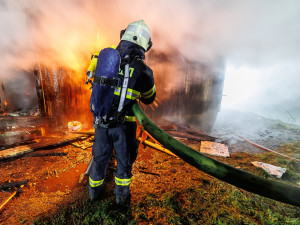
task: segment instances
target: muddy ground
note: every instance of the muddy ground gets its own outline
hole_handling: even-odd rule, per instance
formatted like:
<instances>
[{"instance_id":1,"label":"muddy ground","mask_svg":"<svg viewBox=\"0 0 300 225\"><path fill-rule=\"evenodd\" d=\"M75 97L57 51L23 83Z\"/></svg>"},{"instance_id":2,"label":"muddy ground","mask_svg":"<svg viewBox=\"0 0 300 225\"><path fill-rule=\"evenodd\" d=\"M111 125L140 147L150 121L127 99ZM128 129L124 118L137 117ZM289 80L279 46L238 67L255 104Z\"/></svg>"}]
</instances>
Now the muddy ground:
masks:
<instances>
[{"instance_id":1,"label":"muddy ground","mask_svg":"<svg viewBox=\"0 0 300 225\"><path fill-rule=\"evenodd\" d=\"M0 169L1 173L0 184L13 180L18 181L27 179L29 181L20 194L7 203L0 213L0 224L31 224L39 218L52 215L66 205L71 204L79 199L88 199L86 179L82 185L78 183L80 175L85 172L91 157L91 145L94 137L85 140L66 145L58 148L36 151L18 158L0 162ZM222 210L217 207L220 201L230 201L219 196L206 202L203 195L202 205L194 205L193 201L188 201L179 195L183 194L182 190L195 190L200 187L209 190L213 183L222 183L223 187L230 186L215 179L194 168L178 158L161 152L142 144L139 149L139 154L133 169L133 177L131 185L131 191L132 195L131 204L141 211L134 214L133 218L141 224L153 223L159 218L159 224L172 223L168 218L168 212L158 211L153 208L140 207L140 203L162 196L167 193L174 193L186 208L186 212L193 213L195 217L200 216L208 221L213 215L205 211L206 207L215 207L216 211ZM244 166L243 153L249 153L255 155L264 151L240 139L237 134L267 147L276 150L281 144L300 140L300 130L277 121L265 120L256 116L249 125L252 129L243 129L233 123L218 122L211 135L217 137L217 141L227 144L231 154L231 158L212 157L241 169L249 170L249 166ZM115 162L111 161L107 174L106 183L105 198L113 199L112 189L114 184L113 173L115 166ZM181 137L181 141L197 149L201 145L198 141ZM1 203L10 196L12 192L2 191L0 195ZM68 153L62 156L36 156L36 154L49 153ZM260 224L250 216L249 221ZM256 126L263 123L265 126ZM88 149L82 149L85 145ZM250 171L255 170L254 166Z\"/></svg>"},{"instance_id":2,"label":"muddy ground","mask_svg":"<svg viewBox=\"0 0 300 225\"><path fill-rule=\"evenodd\" d=\"M76 191L82 189L82 187L77 187L77 184L80 174L84 172L91 157L91 149L81 150L83 149L70 145L65 146L53 149L43 150L33 152L16 159L12 159L0 162L0 168L1 174L0 183L4 183L13 180L13 181L28 180L28 184L22 188L22 192L16 197L11 200L3 209L0 217L0 221L4 224L18 224L22 222L33 221L39 213L50 212L63 203L76 196ZM1 203L3 201L11 195L11 191L2 191L0 194ZM53 153L68 153L63 156L37 156L37 154L46 154L50 152ZM90 140L86 140L84 145L90 145Z\"/></svg>"}]
</instances>

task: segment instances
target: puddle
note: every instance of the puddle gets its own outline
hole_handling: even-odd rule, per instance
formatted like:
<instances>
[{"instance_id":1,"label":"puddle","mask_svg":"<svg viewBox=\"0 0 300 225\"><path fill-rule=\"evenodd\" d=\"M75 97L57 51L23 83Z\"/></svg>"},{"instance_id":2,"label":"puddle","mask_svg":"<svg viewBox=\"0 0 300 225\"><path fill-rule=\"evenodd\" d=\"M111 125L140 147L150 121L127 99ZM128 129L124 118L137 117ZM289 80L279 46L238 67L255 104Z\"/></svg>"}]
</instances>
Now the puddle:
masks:
<instances>
[{"instance_id":1,"label":"puddle","mask_svg":"<svg viewBox=\"0 0 300 225\"><path fill-rule=\"evenodd\" d=\"M38 190L42 192L50 192L65 191L69 189L73 189L77 185L80 175L80 174L85 172L87 167L87 164L79 164L75 166L77 167L72 168L66 172L60 173L58 173L58 177L54 176L56 175L50 177L41 184L39 186Z\"/></svg>"}]
</instances>

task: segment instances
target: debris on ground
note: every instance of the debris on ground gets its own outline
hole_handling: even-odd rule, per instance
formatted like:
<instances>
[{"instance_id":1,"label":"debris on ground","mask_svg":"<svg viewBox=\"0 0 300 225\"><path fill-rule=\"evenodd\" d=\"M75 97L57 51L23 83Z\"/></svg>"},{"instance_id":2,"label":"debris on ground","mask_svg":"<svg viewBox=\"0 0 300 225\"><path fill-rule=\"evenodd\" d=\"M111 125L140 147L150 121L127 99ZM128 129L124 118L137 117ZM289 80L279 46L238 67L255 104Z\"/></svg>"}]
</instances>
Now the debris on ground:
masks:
<instances>
[{"instance_id":1,"label":"debris on ground","mask_svg":"<svg viewBox=\"0 0 300 225\"><path fill-rule=\"evenodd\" d=\"M207 141L203 141L201 142L200 151L202 153L204 153L212 155L226 157L230 157L229 151L227 147L223 144L218 143L214 142Z\"/></svg>"},{"instance_id":2,"label":"debris on ground","mask_svg":"<svg viewBox=\"0 0 300 225\"><path fill-rule=\"evenodd\" d=\"M279 224L299 224L299 208L255 195L236 188L212 177L185 163L180 159L161 152L146 144L145 141L158 145L154 139L140 131L138 136L143 136L143 143L140 147L138 156L132 171L133 175L131 187L132 198L131 205L126 215L116 207L113 191L115 164L110 162L105 180L106 184L104 199L93 204L89 200L87 182L79 185L78 181L81 175L85 173L92 155L93 132L72 132L72 133L84 135L86 139L75 142L76 147L69 142L51 149L52 156L48 155L49 149L42 148L33 153L25 154L29 157L18 157L0 161L0 171L5 171L0 178L0 184L10 180L18 181L28 179L28 185L23 188L23 193L18 198L14 197L5 206L0 215L0 224L132 224L239 224L243 223L252 224L264 224L274 221ZM300 175L299 171L300 165L298 161L290 161L286 158L271 155L267 152L263 152L264 155L252 154L252 145L239 140L234 146L230 145L218 136L218 138L222 144L226 143L230 150L230 157L209 156L212 158L257 175L263 176L267 175L264 171L253 166L250 162L261 161L288 168L281 180L297 185ZM180 133L184 128L172 128L172 136L182 136L179 140L199 152L201 142L208 141L211 137L207 135L198 136L196 132ZM296 145L286 141L288 147L275 150L294 156L298 151L300 144ZM11 196L12 192L1 191L0 196L0 204ZM46 157L30 157L36 154L48 156ZM68 153L57 158L56 153ZM266 144L260 139L259 144ZM68 211L63 211L66 206ZM40 223L36 222L41 217Z\"/></svg>"},{"instance_id":3,"label":"debris on ground","mask_svg":"<svg viewBox=\"0 0 300 225\"><path fill-rule=\"evenodd\" d=\"M0 190L4 190L14 188L18 188L22 186L22 185L26 185L28 184L28 180L25 180L17 181L10 180L4 183L0 184Z\"/></svg>"},{"instance_id":4,"label":"debris on ground","mask_svg":"<svg viewBox=\"0 0 300 225\"><path fill-rule=\"evenodd\" d=\"M73 131L80 131L82 127L82 126L81 122L77 121L72 121L68 122L68 129L70 132Z\"/></svg>"},{"instance_id":5,"label":"debris on ground","mask_svg":"<svg viewBox=\"0 0 300 225\"><path fill-rule=\"evenodd\" d=\"M271 175L278 177L276 178L281 178L284 173L286 172L286 168L282 168L282 167L275 166L271 164L255 161L251 163L253 164L253 165L257 167L259 167L263 169L268 173Z\"/></svg>"},{"instance_id":6,"label":"debris on ground","mask_svg":"<svg viewBox=\"0 0 300 225\"><path fill-rule=\"evenodd\" d=\"M22 185L18 188L20 189L15 190L4 202L0 205L0 212L1 212L6 204L15 196L20 193L22 193L21 187L22 188L25 186L23 185Z\"/></svg>"},{"instance_id":7,"label":"debris on ground","mask_svg":"<svg viewBox=\"0 0 300 225\"><path fill-rule=\"evenodd\" d=\"M273 150L267 148L263 146L257 144L245 138L240 136L241 135L235 134L238 136L242 139L251 144L261 149L271 152L275 154L280 155L286 158L300 162L300 159L295 158L287 155L285 154L280 153Z\"/></svg>"},{"instance_id":8,"label":"debris on ground","mask_svg":"<svg viewBox=\"0 0 300 225\"><path fill-rule=\"evenodd\" d=\"M83 150L85 150L93 146L93 143L88 143L90 144L83 143L81 144L77 142L72 143L70 144L74 146L74 147L81 148Z\"/></svg>"},{"instance_id":9,"label":"debris on ground","mask_svg":"<svg viewBox=\"0 0 300 225\"><path fill-rule=\"evenodd\" d=\"M66 135L59 137L54 137L56 136L43 138L37 143L35 143L23 146L19 146L12 148L7 149L0 151L0 160L7 159L15 157L18 157L27 153L29 153L42 148L59 146L76 140L88 138L88 136L79 134L68 134L70 135Z\"/></svg>"}]
</instances>

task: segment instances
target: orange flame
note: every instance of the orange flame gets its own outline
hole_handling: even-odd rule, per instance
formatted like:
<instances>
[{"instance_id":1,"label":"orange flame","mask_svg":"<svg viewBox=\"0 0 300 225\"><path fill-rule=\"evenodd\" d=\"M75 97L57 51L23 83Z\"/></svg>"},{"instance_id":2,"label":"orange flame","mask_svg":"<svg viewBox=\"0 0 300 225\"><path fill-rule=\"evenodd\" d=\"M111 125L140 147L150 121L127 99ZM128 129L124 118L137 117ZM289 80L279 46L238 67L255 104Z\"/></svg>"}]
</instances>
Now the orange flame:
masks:
<instances>
[{"instance_id":1,"label":"orange flame","mask_svg":"<svg viewBox=\"0 0 300 225\"><path fill-rule=\"evenodd\" d=\"M69 122L68 123L68 130L71 131L80 131L82 127L82 126L81 122L77 121L71 121Z\"/></svg>"},{"instance_id":2,"label":"orange flame","mask_svg":"<svg viewBox=\"0 0 300 225\"><path fill-rule=\"evenodd\" d=\"M6 100L4 102L5 107L6 106L8 105L8 104Z\"/></svg>"}]
</instances>

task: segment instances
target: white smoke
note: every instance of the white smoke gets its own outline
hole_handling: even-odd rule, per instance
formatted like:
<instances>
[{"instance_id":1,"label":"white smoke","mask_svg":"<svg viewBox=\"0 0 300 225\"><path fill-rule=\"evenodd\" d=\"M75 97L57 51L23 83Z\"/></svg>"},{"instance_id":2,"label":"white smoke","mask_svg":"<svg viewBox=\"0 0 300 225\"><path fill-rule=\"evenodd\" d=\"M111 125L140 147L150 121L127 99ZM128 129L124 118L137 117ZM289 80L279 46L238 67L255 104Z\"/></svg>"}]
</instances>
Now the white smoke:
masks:
<instances>
[{"instance_id":1,"label":"white smoke","mask_svg":"<svg viewBox=\"0 0 300 225\"><path fill-rule=\"evenodd\" d=\"M126 27L129 22L143 18L149 26L154 37L154 46L158 49L167 50L171 47L177 47L186 57L196 60L207 60L221 55L241 64L258 65L273 64L279 61L299 58L297 46L300 35L299 28L299 14L300 4L295 0L291 0L286 2L265 0L264 1L252 0L245 1L231 0L227 1L215 0L196 1L192 0L186 1L175 0L171 2L167 1L139 1L125 2L120 0L110 1L98 1L94 0L87 2L76 0L67 0L63 1L53 0L40 1L36 0L2 0L0 4L1 28L1 49L19 51L24 49L36 51L37 48L44 50L43 55L48 53L54 58L69 51L76 55L84 50L89 51L96 45L90 41L96 42L97 32L100 39L97 44L117 44L120 30Z\"/></svg>"},{"instance_id":2,"label":"white smoke","mask_svg":"<svg viewBox=\"0 0 300 225\"><path fill-rule=\"evenodd\" d=\"M299 95L299 81L298 76L300 69L297 65L300 58L299 48L300 32L300 3L296 0L283 1L279 0L226 0L203 0L199 1L193 0L153 1L149 0L139 1L129 1L115 0L111 1L49 0L0 0L0 50L2 55L0 63L0 80L9 77L9 71L14 68L30 69L38 61L55 63L76 70L85 66L89 57L95 50L118 43L120 30L125 28L130 21L144 19L152 31L153 49L161 51L168 51L175 48L188 59L204 62L211 62L217 57L223 57L235 67L246 67L261 71L260 90L250 99L245 99L248 108L260 107L265 102L276 104Z\"/></svg>"}]
</instances>

